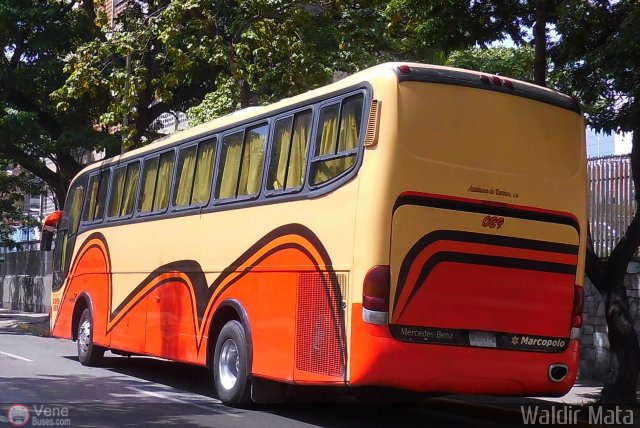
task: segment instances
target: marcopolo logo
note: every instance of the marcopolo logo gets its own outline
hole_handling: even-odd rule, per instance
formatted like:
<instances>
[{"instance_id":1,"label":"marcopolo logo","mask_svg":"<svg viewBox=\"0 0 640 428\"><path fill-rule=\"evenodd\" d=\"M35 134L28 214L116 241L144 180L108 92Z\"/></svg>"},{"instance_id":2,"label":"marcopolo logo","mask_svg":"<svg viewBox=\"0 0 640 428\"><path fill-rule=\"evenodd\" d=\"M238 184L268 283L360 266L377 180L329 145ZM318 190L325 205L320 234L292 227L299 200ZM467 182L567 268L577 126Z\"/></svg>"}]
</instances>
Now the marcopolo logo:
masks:
<instances>
[{"instance_id":1,"label":"marcopolo logo","mask_svg":"<svg viewBox=\"0 0 640 428\"><path fill-rule=\"evenodd\" d=\"M29 408L21 404L15 404L8 408L7 416L9 423L15 426L25 426L29 421L30 415Z\"/></svg>"},{"instance_id":2,"label":"marcopolo logo","mask_svg":"<svg viewBox=\"0 0 640 428\"><path fill-rule=\"evenodd\" d=\"M514 335L512 338L511 343L514 347L519 348L525 348L549 350L557 350L564 349L567 343L565 339L560 338L556 338L528 336L523 335L521 336Z\"/></svg>"}]
</instances>

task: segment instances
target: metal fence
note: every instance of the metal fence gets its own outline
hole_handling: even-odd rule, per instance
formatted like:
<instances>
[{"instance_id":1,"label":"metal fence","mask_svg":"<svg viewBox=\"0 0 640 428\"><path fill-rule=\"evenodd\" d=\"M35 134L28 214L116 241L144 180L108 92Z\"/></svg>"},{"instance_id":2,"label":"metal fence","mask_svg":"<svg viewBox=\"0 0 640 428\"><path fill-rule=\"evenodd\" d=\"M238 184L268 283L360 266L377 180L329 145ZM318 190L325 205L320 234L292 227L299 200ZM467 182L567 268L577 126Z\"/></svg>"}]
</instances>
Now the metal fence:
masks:
<instances>
[{"instance_id":1,"label":"metal fence","mask_svg":"<svg viewBox=\"0 0 640 428\"><path fill-rule=\"evenodd\" d=\"M634 215L636 208L634 200L634 189L631 171L630 159L628 155L588 159L587 167L589 190L589 218L594 248L597 254L602 257L608 256L626 230Z\"/></svg>"}]
</instances>

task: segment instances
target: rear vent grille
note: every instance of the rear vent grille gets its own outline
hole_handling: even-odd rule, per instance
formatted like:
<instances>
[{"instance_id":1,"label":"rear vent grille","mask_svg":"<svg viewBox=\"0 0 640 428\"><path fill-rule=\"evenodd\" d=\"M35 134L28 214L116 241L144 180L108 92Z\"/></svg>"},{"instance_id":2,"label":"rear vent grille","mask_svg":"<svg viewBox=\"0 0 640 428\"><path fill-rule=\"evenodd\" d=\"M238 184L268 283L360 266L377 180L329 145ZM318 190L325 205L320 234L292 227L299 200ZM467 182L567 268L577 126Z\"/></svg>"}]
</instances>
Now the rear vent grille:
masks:
<instances>
[{"instance_id":1,"label":"rear vent grille","mask_svg":"<svg viewBox=\"0 0 640 428\"><path fill-rule=\"evenodd\" d=\"M373 99L371 105L365 136L364 145L367 146L372 146L377 144L378 136L378 126L380 111L380 104L381 104L379 100Z\"/></svg>"},{"instance_id":2,"label":"rear vent grille","mask_svg":"<svg viewBox=\"0 0 640 428\"><path fill-rule=\"evenodd\" d=\"M344 374L344 328L343 291L346 275L314 272L315 273L302 273L298 275L297 293L296 345L295 358L296 369L328 376L342 378Z\"/></svg>"}]
</instances>

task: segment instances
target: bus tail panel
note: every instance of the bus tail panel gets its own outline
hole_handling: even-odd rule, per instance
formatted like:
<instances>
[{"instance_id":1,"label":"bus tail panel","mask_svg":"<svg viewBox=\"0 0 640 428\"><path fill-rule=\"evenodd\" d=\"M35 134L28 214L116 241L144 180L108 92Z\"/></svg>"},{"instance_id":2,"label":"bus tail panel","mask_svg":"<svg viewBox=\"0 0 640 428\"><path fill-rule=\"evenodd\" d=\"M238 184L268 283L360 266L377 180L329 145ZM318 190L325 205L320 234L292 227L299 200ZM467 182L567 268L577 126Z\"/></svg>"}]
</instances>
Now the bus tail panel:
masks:
<instances>
[{"instance_id":1,"label":"bus tail panel","mask_svg":"<svg viewBox=\"0 0 640 428\"><path fill-rule=\"evenodd\" d=\"M361 317L362 305L354 304L352 310L352 334L349 384L353 386L366 386L373 385L391 387L423 392L502 395L561 396L572 388L578 370L569 370L566 377L558 382L551 381L548 375L550 366L560 364L571 368L577 367L579 358L579 341L569 340L565 350L559 353L514 351L487 348L450 346L437 344L429 345L399 341L392 336L387 325L367 324Z\"/></svg>"},{"instance_id":2,"label":"bus tail panel","mask_svg":"<svg viewBox=\"0 0 640 428\"><path fill-rule=\"evenodd\" d=\"M476 200L415 193L406 193L397 200L393 216L391 257L392 293L390 332L397 340L417 343L544 352L563 352L569 344L578 254L578 226L573 217L559 213ZM525 231L537 239L515 235L515 231ZM546 230L538 236L530 231Z\"/></svg>"}]
</instances>

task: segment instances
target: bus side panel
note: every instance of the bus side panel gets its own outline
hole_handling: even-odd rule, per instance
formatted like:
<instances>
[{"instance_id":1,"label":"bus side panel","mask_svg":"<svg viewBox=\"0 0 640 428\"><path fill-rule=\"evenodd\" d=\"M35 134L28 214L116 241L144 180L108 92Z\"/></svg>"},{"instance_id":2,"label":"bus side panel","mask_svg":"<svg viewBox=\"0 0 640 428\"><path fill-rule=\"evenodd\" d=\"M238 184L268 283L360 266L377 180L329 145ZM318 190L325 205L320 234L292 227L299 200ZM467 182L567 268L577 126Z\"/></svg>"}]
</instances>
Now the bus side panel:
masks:
<instances>
[{"instance_id":1,"label":"bus side panel","mask_svg":"<svg viewBox=\"0 0 640 428\"><path fill-rule=\"evenodd\" d=\"M344 338L344 319L342 315L341 300L333 293L337 288L335 273L320 270L320 261L312 259L315 248L285 248L272 253L257 264L251 267L251 273L243 274L241 269L236 268L239 278L213 298L219 303L230 299L237 300L246 309L252 343L253 353L252 373L258 376L287 381L310 383L344 383L344 357L346 353ZM299 267L292 272L291 266Z\"/></svg>"},{"instance_id":2,"label":"bus side panel","mask_svg":"<svg viewBox=\"0 0 640 428\"><path fill-rule=\"evenodd\" d=\"M110 265L108 251L102 240L90 237L84 243L76 255L74 264L71 269L63 296L61 300L59 313L52 330L52 335L65 338L71 338L72 319L75 306L79 298L83 297L83 293L89 297L92 311L94 327L93 340L97 345L108 346L109 342L107 335L107 319L105 315L108 309L110 286Z\"/></svg>"},{"instance_id":3,"label":"bus side panel","mask_svg":"<svg viewBox=\"0 0 640 428\"><path fill-rule=\"evenodd\" d=\"M120 322L111 326L109 330L110 348L142 354L145 352L145 327L147 311L147 303L143 302L127 310ZM116 282L122 279L122 275L113 275L113 281ZM103 315L109 318L108 308Z\"/></svg>"},{"instance_id":4,"label":"bus side panel","mask_svg":"<svg viewBox=\"0 0 640 428\"><path fill-rule=\"evenodd\" d=\"M194 363L198 361L197 324L197 316L194 312L193 291L181 281L169 281L163 283L149 293L146 298L146 306L147 310L146 325L145 352L148 354L157 355L170 359L176 359Z\"/></svg>"},{"instance_id":5,"label":"bus side panel","mask_svg":"<svg viewBox=\"0 0 640 428\"><path fill-rule=\"evenodd\" d=\"M244 275L214 298L219 304L231 299L238 301L246 311L249 333L251 337L253 354L252 373L256 375L289 381L293 379L294 353L295 286L296 282L296 274L285 272L266 272L262 271ZM285 261L284 258L289 257L293 261L300 258L300 254L293 250L288 250L264 260L264 264L274 266ZM215 342L210 344L210 352L214 352Z\"/></svg>"}]
</instances>

